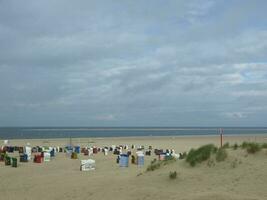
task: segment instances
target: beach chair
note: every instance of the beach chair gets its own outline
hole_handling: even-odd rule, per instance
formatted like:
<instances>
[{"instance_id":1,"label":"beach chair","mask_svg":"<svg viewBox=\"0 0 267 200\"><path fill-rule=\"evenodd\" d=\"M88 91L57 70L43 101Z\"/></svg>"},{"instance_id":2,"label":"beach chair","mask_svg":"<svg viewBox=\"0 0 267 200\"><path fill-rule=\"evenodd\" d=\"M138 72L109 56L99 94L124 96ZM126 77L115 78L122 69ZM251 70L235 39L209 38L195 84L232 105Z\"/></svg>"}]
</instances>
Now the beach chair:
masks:
<instances>
[{"instance_id":1,"label":"beach chair","mask_svg":"<svg viewBox=\"0 0 267 200\"><path fill-rule=\"evenodd\" d=\"M86 171L95 170L95 160L89 159L87 160L81 160L80 171Z\"/></svg>"}]
</instances>

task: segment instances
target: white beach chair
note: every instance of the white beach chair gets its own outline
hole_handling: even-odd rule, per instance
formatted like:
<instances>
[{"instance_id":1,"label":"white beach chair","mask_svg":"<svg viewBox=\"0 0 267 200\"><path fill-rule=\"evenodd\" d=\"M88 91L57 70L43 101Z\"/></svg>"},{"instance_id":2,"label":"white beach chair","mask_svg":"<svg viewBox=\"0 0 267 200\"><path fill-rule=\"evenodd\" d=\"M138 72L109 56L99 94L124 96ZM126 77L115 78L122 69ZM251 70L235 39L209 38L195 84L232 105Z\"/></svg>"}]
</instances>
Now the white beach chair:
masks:
<instances>
[{"instance_id":1,"label":"white beach chair","mask_svg":"<svg viewBox=\"0 0 267 200\"><path fill-rule=\"evenodd\" d=\"M87 160L81 160L81 164L80 169L82 171L86 171L95 170L95 160L89 159Z\"/></svg>"},{"instance_id":2,"label":"white beach chair","mask_svg":"<svg viewBox=\"0 0 267 200\"><path fill-rule=\"evenodd\" d=\"M50 160L50 153L48 152L44 152L44 162L49 162Z\"/></svg>"}]
</instances>

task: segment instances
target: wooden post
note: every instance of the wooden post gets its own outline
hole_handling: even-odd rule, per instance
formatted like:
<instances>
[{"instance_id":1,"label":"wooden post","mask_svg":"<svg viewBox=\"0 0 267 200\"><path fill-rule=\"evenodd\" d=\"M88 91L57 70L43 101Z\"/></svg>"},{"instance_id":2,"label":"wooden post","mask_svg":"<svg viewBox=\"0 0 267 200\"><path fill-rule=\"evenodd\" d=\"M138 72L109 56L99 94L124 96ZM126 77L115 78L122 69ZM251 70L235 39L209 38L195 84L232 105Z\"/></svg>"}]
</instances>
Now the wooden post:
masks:
<instances>
[{"instance_id":1,"label":"wooden post","mask_svg":"<svg viewBox=\"0 0 267 200\"><path fill-rule=\"evenodd\" d=\"M222 148L223 145L223 129L221 128L219 129L220 135L220 142Z\"/></svg>"},{"instance_id":2,"label":"wooden post","mask_svg":"<svg viewBox=\"0 0 267 200\"><path fill-rule=\"evenodd\" d=\"M220 136L221 144L221 148L223 145L223 134L221 132Z\"/></svg>"}]
</instances>

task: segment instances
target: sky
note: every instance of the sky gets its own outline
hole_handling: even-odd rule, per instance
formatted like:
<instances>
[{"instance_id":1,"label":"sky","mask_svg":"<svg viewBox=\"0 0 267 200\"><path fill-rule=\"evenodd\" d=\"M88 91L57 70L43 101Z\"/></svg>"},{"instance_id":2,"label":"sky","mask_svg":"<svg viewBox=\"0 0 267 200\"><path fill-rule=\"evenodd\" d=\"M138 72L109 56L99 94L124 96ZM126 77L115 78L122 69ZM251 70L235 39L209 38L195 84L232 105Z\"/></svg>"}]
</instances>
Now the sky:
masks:
<instances>
[{"instance_id":1,"label":"sky","mask_svg":"<svg viewBox=\"0 0 267 200\"><path fill-rule=\"evenodd\" d=\"M267 126L267 0L146 0L118 0L114 1L88 0L30 0L26 1L10 0L0 0L0 126L173 126Z\"/></svg>"}]
</instances>

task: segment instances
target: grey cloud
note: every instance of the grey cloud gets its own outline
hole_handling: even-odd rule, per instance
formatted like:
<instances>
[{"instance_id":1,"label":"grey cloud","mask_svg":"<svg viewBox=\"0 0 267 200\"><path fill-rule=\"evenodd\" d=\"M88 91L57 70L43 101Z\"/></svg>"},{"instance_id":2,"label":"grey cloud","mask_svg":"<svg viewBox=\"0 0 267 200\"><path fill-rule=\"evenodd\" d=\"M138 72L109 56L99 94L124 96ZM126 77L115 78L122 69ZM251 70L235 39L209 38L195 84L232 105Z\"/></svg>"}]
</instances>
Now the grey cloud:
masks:
<instances>
[{"instance_id":1,"label":"grey cloud","mask_svg":"<svg viewBox=\"0 0 267 200\"><path fill-rule=\"evenodd\" d=\"M2 125L20 125L127 126L149 125L176 126L194 125L198 126L221 125L265 125L266 112L267 60L266 62L267 46L266 22L259 20L265 18L266 1L236 1L227 4L223 1L156 1L146 1L145 6L143 1L108 1L104 2L96 1L32 1L26 2L10 1L0 1L0 108L2 112L0 118Z\"/></svg>"}]
</instances>

